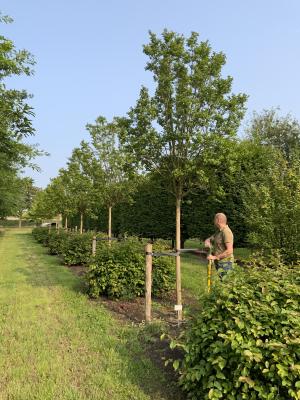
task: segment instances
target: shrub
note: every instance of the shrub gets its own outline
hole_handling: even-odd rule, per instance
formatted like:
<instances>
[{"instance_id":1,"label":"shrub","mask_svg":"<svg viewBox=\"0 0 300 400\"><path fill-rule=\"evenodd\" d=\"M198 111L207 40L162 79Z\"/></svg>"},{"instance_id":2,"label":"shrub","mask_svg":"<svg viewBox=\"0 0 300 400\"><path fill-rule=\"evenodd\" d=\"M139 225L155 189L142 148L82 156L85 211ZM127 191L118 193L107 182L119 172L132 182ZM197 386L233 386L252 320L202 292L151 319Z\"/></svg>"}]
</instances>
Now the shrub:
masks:
<instances>
[{"instance_id":1,"label":"shrub","mask_svg":"<svg viewBox=\"0 0 300 400\"><path fill-rule=\"evenodd\" d=\"M47 228L37 227L32 230L32 234L36 241L39 243L46 245L47 241L48 243L48 239L49 229Z\"/></svg>"},{"instance_id":2,"label":"shrub","mask_svg":"<svg viewBox=\"0 0 300 400\"><path fill-rule=\"evenodd\" d=\"M89 263L92 257L91 253L92 251L92 240L94 233L87 233L81 234L77 233L66 232L62 230L53 230L49 232L48 228L35 228L32 232L35 239L40 243L48 247L50 254L57 255L61 255L65 264L68 265L83 265ZM104 234L99 234L96 236L100 236ZM100 248L101 244L96 247Z\"/></svg>"},{"instance_id":3,"label":"shrub","mask_svg":"<svg viewBox=\"0 0 300 400\"><path fill-rule=\"evenodd\" d=\"M202 311L195 318L185 333L183 346L185 353L184 359L180 366L180 382L190 399L226 399L230 400L249 399L260 399L277 400L300 399L300 266L288 267L279 265L276 269L253 266L252 268L235 270L225 278L222 284L216 284L211 294L203 299ZM180 364L176 361L176 367Z\"/></svg>"},{"instance_id":4,"label":"shrub","mask_svg":"<svg viewBox=\"0 0 300 400\"><path fill-rule=\"evenodd\" d=\"M61 246L61 250L60 254L61 254L63 258L63 262L67 265L81 265L88 264L92 257L92 243L93 233L85 233L81 234L77 233L69 233L66 237Z\"/></svg>"},{"instance_id":5,"label":"shrub","mask_svg":"<svg viewBox=\"0 0 300 400\"><path fill-rule=\"evenodd\" d=\"M48 236L47 245L49 249L49 253L53 255L58 255L62 253L64 247L67 240L68 240L68 235L70 235L63 230L53 230L48 233Z\"/></svg>"},{"instance_id":6,"label":"shrub","mask_svg":"<svg viewBox=\"0 0 300 400\"><path fill-rule=\"evenodd\" d=\"M97 297L100 295L105 295L116 298L123 297L144 296L145 276L145 257L143 249L144 242L140 241L135 238L130 238L123 242L112 243L111 247L105 246L97 254L87 273L87 278L89 289L89 294L93 297ZM153 294L157 296L161 295L174 287L175 275L174 261L169 258L153 258ZM159 245L154 247L156 251L163 250Z\"/></svg>"}]
</instances>

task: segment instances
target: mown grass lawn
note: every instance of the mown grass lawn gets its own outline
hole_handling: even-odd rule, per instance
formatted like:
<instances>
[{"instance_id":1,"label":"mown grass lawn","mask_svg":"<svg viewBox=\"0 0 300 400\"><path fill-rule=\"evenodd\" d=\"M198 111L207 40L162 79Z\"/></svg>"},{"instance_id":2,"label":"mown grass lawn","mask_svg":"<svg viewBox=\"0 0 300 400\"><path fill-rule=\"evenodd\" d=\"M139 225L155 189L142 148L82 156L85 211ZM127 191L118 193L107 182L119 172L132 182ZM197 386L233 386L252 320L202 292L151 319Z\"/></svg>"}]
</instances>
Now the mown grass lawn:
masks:
<instances>
[{"instance_id":1,"label":"mown grass lawn","mask_svg":"<svg viewBox=\"0 0 300 400\"><path fill-rule=\"evenodd\" d=\"M181 256L182 262L182 287L184 292L189 295L197 299L199 298L199 296L207 291L207 262L197 256L190 253L185 253ZM247 259L251 255L251 251L246 248L235 248L234 253L235 257L241 259L239 258ZM197 249L202 247L204 245L200 241L192 239L193 240L187 240L185 244L185 248ZM212 280L218 279L215 269L213 267L212 274Z\"/></svg>"},{"instance_id":2,"label":"mown grass lawn","mask_svg":"<svg viewBox=\"0 0 300 400\"><path fill-rule=\"evenodd\" d=\"M174 382L169 382L165 372L155 366L144 351L139 340L140 328L128 326L119 322L102 306L89 301L82 291L81 280L60 264L57 257L48 256L45 248L34 242L29 230L10 229L0 237L0 365L0 400L7 400L92 400L179 399L181 395Z\"/></svg>"}]
</instances>

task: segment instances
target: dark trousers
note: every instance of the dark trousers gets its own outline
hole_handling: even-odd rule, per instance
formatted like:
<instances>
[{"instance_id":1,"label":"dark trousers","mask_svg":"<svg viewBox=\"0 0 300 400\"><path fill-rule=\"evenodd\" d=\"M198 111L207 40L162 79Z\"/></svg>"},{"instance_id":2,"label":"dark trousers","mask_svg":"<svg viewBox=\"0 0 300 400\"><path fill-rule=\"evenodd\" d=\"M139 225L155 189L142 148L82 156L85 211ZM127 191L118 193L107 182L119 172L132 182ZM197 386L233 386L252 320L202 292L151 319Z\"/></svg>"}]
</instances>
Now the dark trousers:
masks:
<instances>
[{"instance_id":1,"label":"dark trousers","mask_svg":"<svg viewBox=\"0 0 300 400\"><path fill-rule=\"evenodd\" d=\"M233 269L233 261L224 261L220 260L222 261L215 261L216 270L218 271L221 281L222 279L228 272L229 271Z\"/></svg>"}]
</instances>

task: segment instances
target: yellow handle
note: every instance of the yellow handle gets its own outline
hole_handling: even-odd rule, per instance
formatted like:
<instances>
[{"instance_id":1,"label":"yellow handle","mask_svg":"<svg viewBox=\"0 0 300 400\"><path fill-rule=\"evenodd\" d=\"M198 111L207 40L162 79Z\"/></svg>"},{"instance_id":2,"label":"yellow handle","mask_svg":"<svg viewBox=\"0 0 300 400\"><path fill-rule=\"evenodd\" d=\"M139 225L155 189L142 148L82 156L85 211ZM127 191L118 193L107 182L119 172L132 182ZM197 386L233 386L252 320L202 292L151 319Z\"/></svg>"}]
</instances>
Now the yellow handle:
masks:
<instances>
[{"instance_id":1,"label":"yellow handle","mask_svg":"<svg viewBox=\"0 0 300 400\"><path fill-rule=\"evenodd\" d=\"M211 290L211 282L212 266L212 260L208 260L207 271L207 288L209 294Z\"/></svg>"}]
</instances>

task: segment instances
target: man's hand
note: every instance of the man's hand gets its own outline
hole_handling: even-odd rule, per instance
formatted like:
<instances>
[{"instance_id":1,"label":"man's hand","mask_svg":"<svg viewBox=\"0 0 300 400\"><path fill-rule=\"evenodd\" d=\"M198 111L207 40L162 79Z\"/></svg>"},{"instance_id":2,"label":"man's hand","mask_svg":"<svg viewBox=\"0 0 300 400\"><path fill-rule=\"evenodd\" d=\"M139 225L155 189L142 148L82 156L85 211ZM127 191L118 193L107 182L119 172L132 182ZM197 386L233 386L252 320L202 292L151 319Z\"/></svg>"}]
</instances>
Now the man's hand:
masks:
<instances>
[{"instance_id":1,"label":"man's hand","mask_svg":"<svg viewBox=\"0 0 300 400\"><path fill-rule=\"evenodd\" d=\"M211 243L210 239L206 239L204 243L204 244L206 248L210 248L211 247Z\"/></svg>"},{"instance_id":2,"label":"man's hand","mask_svg":"<svg viewBox=\"0 0 300 400\"><path fill-rule=\"evenodd\" d=\"M213 255L208 255L207 258L207 260L219 260L219 258L217 256Z\"/></svg>"}]
</instances>

